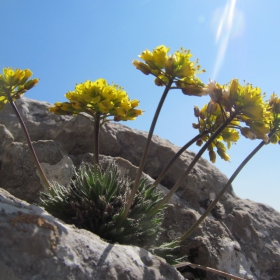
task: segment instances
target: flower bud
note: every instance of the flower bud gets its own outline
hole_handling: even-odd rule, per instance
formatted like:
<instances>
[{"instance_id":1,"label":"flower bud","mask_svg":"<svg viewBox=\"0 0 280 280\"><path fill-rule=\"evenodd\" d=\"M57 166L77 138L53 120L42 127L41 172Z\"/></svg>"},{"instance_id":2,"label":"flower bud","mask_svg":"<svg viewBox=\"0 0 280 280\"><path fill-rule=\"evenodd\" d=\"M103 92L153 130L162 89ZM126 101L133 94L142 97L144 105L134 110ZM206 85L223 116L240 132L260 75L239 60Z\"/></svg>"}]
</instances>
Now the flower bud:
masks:
<instances>
[{"instance_id":1,"label":"flower bud","mask_svg":"<svg viewBox=\"0 0 280 280\"><path fill-rule=\"evenodd\" d=\"M206 119L205 118L205 116L204 112L200 111L200 114L199 115L202 120Z\"/></svg>"},{"instance_id":2,"label":"flower bud","mask_svg":"<svg viewBox=\"0 0 280 280\"><path fill-rule=\"evenodd\" d=\"M210 161L213 163L217 162L216 161L216 153L212 150L210 150L209 153Z\"/></svg>"},{"instance_id":3,"label":"flower bud","mask_svg":"<svg viewBox=\"0 0 280 280\"><path fill-rule=\"evenodd\" d=\"M208 91L209 94L211 99L215 102L219 103L222 99L222 88L214 82L212 80L208 85L207 87Z\"/></svg>"},{"instance_id":4,"label":"flower bud","mask_svg":"<svg viewBox=\"0 0 280 280\"><path fill-rule=\"evenodd\" d=\"M203 140L202 139L198 139L196 143L197 146L201 146L203 144Z\"/></svg>"},{"instance_id":5,"label":"flower bud","mask_svg":"<svg viewBox=\"0 0 280 280\"><path fill-rule=\"evenodd\" d=\"M119 116L114 116L114 121L118 122L121 121L121 117Z\"/></svg>"},{"instance_id":6,"label":"flower bud","mask_svg":"<svg viewBox=\"0 0 280 280\"><path fill-rule=\"evenodd\" d=\"M200 113L200 111L198 107L196 105L194 108L194 115L195 117L199 117Z\"/></svg>"},{"instance_id":7,"label":"flower bud","mask_svg":"<svg viewBox=\"0 0 280 280\"><path fill-rule=\"evenodd\" d=\"M256 135L247 127L244 127L240 129L241 133L243 136L252 140L256 139Z\"/></svg>"},{"instance_id":8,"label":"flower bud","mask_svg":"<svg viewBox=\"0 0 280 280\"><path fill-rule=\"evenodd\" d=\"M195 129L199 129L200 125L197 123L192 123L192 127Z\"/></svg>"},{"instance_id":9,"label":"flower bud","mask_svg":"<svg viewBox=\"0 0 280 280\"><path fill-rule=\"evenodd\" d=\"M219 109L219 105L216 103L210 101L208 104L207 108L207 112L212 115L215 115Z\"/></svg>"},{"instance_id":10,"label":"flower bud","mask_svg":"<svg viewBox=\"0 0 280 280\"><path fill-rule=\"evenodd\" d=\"M24 85L24 89L27 90L28 90L35 86L39 81L39 79L37 78L30 80L25 83Z\"/></svg>"},{"instance_id":11,"label":"flower bud","mask_svg":"<svg viewBox=\"0 0 280 280\"><path fill-rule=\"evenodd\" d=\"M230 159L230 157L226 154L224 150L218 148L217 151L217 152L221 158L225 160L225 161L229 161Z\"/></svg>"},{"instance_id":12,"label":"flower bud","mask_svg":"<svg viewBox=\"0 0 280 280\"><path fill-rule=\"evenodd\" d=\"M151 69L150 66L137 60L133 60L132 63L136 68L146 75L149 75L151 73Z\"/></svg>"},{"instance_id":13,"label":"flower bud","mask_svg":"<svg viewBox=\"0 0 280 280\"><path fill-rule=\"evenodd\" d=\"M273 144L277 144L279 142L279 138L277 134L273 134L270 139L270 142Z\"/></svg>"},{"instance_id":14,"label":"flower bud","mask_svg":"<svg viewBox=\"0 0 280 280\"><path fill-rule=\"evenodd\" d=\"M275 113L280 114L280 103L278 103L276 104L274 109Z\"/></svg>"},{"instance_id":15,"label":"flower bud","mask_svg":"<svg viewBox=\"0 0 280 280\"><path fill-rule=\"evenodd\" d=\"M230 88L230 95L231 99L236 100L237 100L238 94L238 88L239 84L238 83L238 79L234 79L231 81Z\"/></svg>"},{"instance_id":16,"label":"flower bud","mask_svg":"<svg viewBox=\"0 0 280 280\"><path fill-rule=\"evenodd\" d=\"M186 86L188 87L184 87L183 86L182 91L185 95L194 96L201 96L206 95L208 94L208 90L205 88L201 86L191 85Z\"/></svg>"},{"instance_id":17,"label":"flower bud","mask_svg":"<svg viewBox=\"0 0 280 280\"><path fill-rule=\"evenodd\" d=\"M154 81L154 83L158 86L164 86L165 84L160 78L156 77Z\"/></svg>"},{"instance_id":18,"label":"flower bud","mask_svg":"<svg viewBox=\"0 0 280 280\"><path fill-rule=\"evenodd\" d=\"M174 63L175 59L173 55L171 56L166 60L165 64L165 68L166 74L173 76L174 74Z\"/></svg>"},{"instance_id":19,"label":"flower bud","mask_svg":"<svg viewBox=\"0 0 280 280\"><path fill-rule=\"evenodd\" d=\"M217 142L215 144L217 148L223 151L226 151L226 149L223 143L219 141L215 141Z\"/></svg>"}]
</instances>

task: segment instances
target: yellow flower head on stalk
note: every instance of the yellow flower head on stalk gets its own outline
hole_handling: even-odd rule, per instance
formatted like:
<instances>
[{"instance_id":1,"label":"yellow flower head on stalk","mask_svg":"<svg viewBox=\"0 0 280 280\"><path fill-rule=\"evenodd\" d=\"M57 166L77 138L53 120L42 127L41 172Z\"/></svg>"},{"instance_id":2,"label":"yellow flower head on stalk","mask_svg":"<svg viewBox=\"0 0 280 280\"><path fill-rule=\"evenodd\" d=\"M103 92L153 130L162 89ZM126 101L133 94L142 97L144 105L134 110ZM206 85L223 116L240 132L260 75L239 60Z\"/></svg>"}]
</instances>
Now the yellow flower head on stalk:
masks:
<instances>
[{"instance_id":1,"label":"yellow flower head on stalk","mask_svg":"<svg viewBox=\"0 0 280 280\"><path fill-rule=\"evenodd\" d=\"M10 97L12 101L14 101L20 98L25 92L33 87L38 83L39 79L35 78L36 79L27 80L32 76L32 72L28 69L23 70L19 69L8 68L4 68L3 70L3 74L0 74L0 111L8 101Z\"/></svg>"},{"instance_id":2,"label":"yellow flower head on stalk","mask_svg":"<svg viewBox=\"0 0 280 280\"><path fill-rule=\"evenodd\" d=\"M194 109L194 115L198 118L198 122L193 124L194 128L199 130L201 137L197 142L197 145L200 146L210 138L215 132L225 121L223 113L218 103L216 103L211 100L208 104L204 105L201 110L196 106ZM227 155L225 146L221 141L226 142L228 149L230 148L232 143L236 143L239 139L239 132L235 128L239 123L234 120L221 132L211 144L208 148L209 152L210 161L215 163L216 159L216 154L214 148L216 149L220 157L226 161L230 161L230 157Z\"/></svg>"},{"instance_id":3,"label":"yellow flower head on stalk","mask_svg":"<svg viewBox=\"0 0 280 280\"><path fill-rule=\"evenodd\" d=\"M147 50L143 51L141 55L138 56L146 63L146 64L150 66L150 68L156 70L160 70L164 68L167 60L168 60L167 52L168 53L170 49L170 48L163 45L161 45L159 46L151 52L152 51Z\"/></svg>"},{"instance_id":4,"label":"yellow flower head on stalk","mask_svg":"<svg viewBox=\"0 0 280 280\"><path fill-rule=\"evenodd\" d=\"M274 144L279 143L280 145L280 98L279 98L276 93L272 94L269 101L268 102L268 106L269 106L268 110L270 114L271 119L270 120L270 134L271 132L270 139L270 143Z\"/></svg>"},{"instance_id":5,"label":"yellow flower head on stalk","mask_svg":"<svg viewBox=\"0 0 280 280\"><path fill-rule=\"evenodd\" d=\"M252 139L258 138L267 141L268 139L269 126L267 110L268 104L264 100L264 96L261 91L261 89L257 87L253 87L250 83L243 86L239 84L238 79L233 79L229 84L222 86L217 83L211 81L208 86L209 94L212 100L217 103L221 105L226 115L234 116L236 121L243 122L249 127L246 129L241 127L241 133L246 137ZM255 137L252 135L253 133Z\"/></svg>"},{"instance_id":6,"label":"yellow flower head on stalk","mask_svg":"<svg viewBox=\"0 0 280 280\"><path fill-rule=\"evenodd\" d=\"M76 85L74 91L70 91L65 95L69 102L57 102L53 107L49 108L50 111L57 114L78 114L82 112L86 113L96 118L97 114L104 120L108 117L113 116L115 120L135 120L137 116L142 115L143 111L139 109L135 109L139 104L138 100L131 101L123 88L115 84L109 85L105 79L99 79L95 81L88 81Z\"/></svg>"},{"instance_id":7,"label":"yellow flower head on stalk","mask_svg":"<svg viewBox=\"0 0 280 280\"><path fill-rule=\"evenodd\" d=\"M142 52L139 56L144 62L144 63L137 60L133 60L133 65L142 72L147 75L150 74L154 75L156 78L154 83L158 86L163 86L167 84L171 81L175 81L176 87L182 89L183 93L189 95L195 95L199 96L208 94L204 86L204 85L196 75L200 73L205 72L205 70L200 70L201 66L197 64L199 63L197 59L194 63L190 59L192 55L189 50L186 50L182 48L174 53L175 54L167 55L170 49L162 44L152 51L146 50Z\"/></svg>"}]
</instances>

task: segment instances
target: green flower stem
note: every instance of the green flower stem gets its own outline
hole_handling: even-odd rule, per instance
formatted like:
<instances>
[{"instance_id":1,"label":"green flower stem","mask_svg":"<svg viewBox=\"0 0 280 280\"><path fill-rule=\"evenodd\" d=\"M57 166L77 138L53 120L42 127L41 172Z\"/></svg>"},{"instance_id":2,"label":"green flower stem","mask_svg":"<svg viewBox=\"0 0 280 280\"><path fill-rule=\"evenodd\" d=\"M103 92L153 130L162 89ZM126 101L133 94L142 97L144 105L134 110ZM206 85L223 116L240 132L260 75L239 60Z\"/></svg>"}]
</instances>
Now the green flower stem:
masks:
<instances>
[{"instance_id":1,"label":"green flower stem","mask_svg":"<svg viewBox=\"0 0 280 280\"><path fill-rule=\"evenodd\" d=\"M100 123L100 113L96 113L95 115L94 128L94 164L97 165L99 164L99 139Z\"/></svg>"},{"instance_id":2,"label":"green flower stem","mask_svg":"<svg viewBox=\"0 0 280 280\"><path fill-rule=\"evenodd\" d=\"M161 110L163 104L165 100L171 86L173 82L172 78L166 86L159 103L152 122L149 132L144 150L137 173L136 178L133 185L129 199L124 212L121 218L118 223L119 227L127 217L132 204L136 193L137 191L140 180L145 164L149 148L157 120Z\"/></svg>"},{"instance_id":3,"label":"green flower stem","mask_svg":"<svg viewBox=\"0 0 280 280\"><path fill-rule=\"evenodd\" d=\"M199 139L201 138L201 134L199 134L196 136L182 147L171 159L160 174L156 180L157 181L154 181L153 185L156 186L159 184L166 174L176 160L177 159L178 159L180 155L194 143Z\"/></svg>"},{"instance_id":4,"label":"green flower stem","mask_svg":"<svg viewBox=\"0 0 280 280\"><path fill-rule=\"evenodd\" d=\"M44 184L49 191L51 188L50 184L40 164L37 156L30 138L28 131L22 118L17 108L10 95L11 94L7 94L8 98L9 101L19 120L22 128L25 134L28 146L31 152L35 162L37 169Z\"/></svg>"},{"instance_id":5,"label":"green flower stem","mask_svg":"<svg viewBox=\"0 0 280 280\"><path fill-rule=\"evenodd\" d=\"M203 221L212 210L227 190L233 181L239 173L243 168L256 153L267 143L263 141L246 157L246 158L239 166L230 178L226 184L217 196L215 200L211 203L207 209L203 214L192 226L179 240L179 243L183 241L193 233L193 232Z\"/></svg>"},{"instance_id":6,"label":"green flower stem","mask_svg":"<svg viewBox=\"0 0 280 280\"><path fill-rule=\"evenodd\" d=\"M224 122L207 141L197 154L191 163L183 174L178 180L172 188L164 198L160 201L158 203L149 213L148 216L150 217L157 213L157 212L171 197L177 190L188 175L196 163L200 158L204 152L209 146L217 137L228 125L232 120L235 116L236 115L233 115Z\"/></svg>"}]
</instances>

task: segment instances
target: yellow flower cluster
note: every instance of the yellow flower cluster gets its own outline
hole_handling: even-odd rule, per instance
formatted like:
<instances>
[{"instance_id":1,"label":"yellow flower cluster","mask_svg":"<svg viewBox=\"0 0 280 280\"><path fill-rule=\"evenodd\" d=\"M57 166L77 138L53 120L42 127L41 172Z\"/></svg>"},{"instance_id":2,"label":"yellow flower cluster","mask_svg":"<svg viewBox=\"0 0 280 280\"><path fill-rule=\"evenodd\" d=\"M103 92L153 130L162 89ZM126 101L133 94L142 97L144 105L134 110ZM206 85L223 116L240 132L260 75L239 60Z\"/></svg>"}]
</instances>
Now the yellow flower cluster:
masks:
<instances>
[{"instance_id":1,"label":"yellow flower cluster","mask_svg":"<svg viewBox=\"0 0 280 280\"><path fill-rule=\"evenodd\" d=\"M200 70L200 65L198 65L198 60L194 62L190 61L192 55L189 50L185 50L182 48L178 51L171 55L167 55L170 49L162 44L152 51L146 50L142 52L139 56L144 62L144 63L137 60L133 60L133 65L142 72L147 75L151 74L155 76L155 84L159 86L163 86L169 83L174 81L176 88L182 89L183 93L189 95L195 95L199 96L208 94L204 87L204 85L196 75L202 72L205 72L205 70Z\"/></svg>"},{"instance_id":2,"label":"yellow flower cluster","mask_svg":"<svg viewBox=\"0 0 280 280\"><path fill-rule=\"evenodd\" d=\"M117 121L135 120L137 116L142 115L143 111L135 108L139 105L139 100L130 100L126 92L120 87L116 85L108 85L105 79L99 79L95 81L86 81L85 83L77 84L74 91L69 91L65 96L71 102L56 102L54 106L48 109L52 112L58 114L77 114L84 112L96 118L97 114L103 119L110 116L114 116L114 120Z\"/></svg>"},{"instance_id":3,"label":"yellow flower cluster","mask_svg":"<svg viewBox=\"0 0 280 280\"><path fill-rule=\"evenodd\" d=\"M280 145L280 99L276 94L272 94L269 101L269 109L268 109L271 114L271 119L270 126L271 128L270 143L274 144L279 143Z\"/></svg>"},{"instance_id":4,"label":"yellow flower cluster","mask_svg":"<svg viewBox=\"0 0 280 280\"><path fill-rule=\"evenodd\" d=\"M193 127L199 130L201 137L196 143L199 146L208 141L213 134L225 121L226 116L224 116L222 111L219 105L211 100L208 104L204 105L200 111L196 105L194 109L194 114L198 119L198 123L193 123ZM234 128L239 123L232 121L229 126L224 129L216 138L210 145L208 148L210 160L211 162L215 163L216 159L216 154L213 149L216 148L218 153L220 157L226 161L229 161L230 159L226 152L226 148L222 141L226 142L229 149L232 143L236 143L239 138L239 132Z\"/></svg>"},{"instance_id":5,"label":"yellow flower cluster","mask_svg":"<svg viewBox=\"0 0 280 280\"><path fill-rule=\"evenodd\" d=\"M240 85L237 79L233 79L229 84L222 86L214 82L210 82L208 86L209 94L213 102L217 103L222 107L224 112L230 116L234 116L235 121L245 123L247 127L239 128L242 134L246 137L252 139L258 138L259 139L263 139L264 141L268 141L268 134L270 130L269 122L270 118L270 114L268 111L268 103L264 101L264 96L262 93L260 88L254 87L250 84Z\"/></svg>"},{"instance_id":6,"label":"yellow flower cluster","mask_svg":"<svg viewBox=\"0 0 280 280\"><path fill-rule=\"evenodd\" d=\"M15 100L20 98L25 92L33 87L38 83L39 79L36 78L31 80L27 80L31 77L32 73L29 69L21 70L20 69L4 68L3 70L3 74L0 74L0 111L10 99L10 101L15 101Z\"/></svg>"}]
</instances>

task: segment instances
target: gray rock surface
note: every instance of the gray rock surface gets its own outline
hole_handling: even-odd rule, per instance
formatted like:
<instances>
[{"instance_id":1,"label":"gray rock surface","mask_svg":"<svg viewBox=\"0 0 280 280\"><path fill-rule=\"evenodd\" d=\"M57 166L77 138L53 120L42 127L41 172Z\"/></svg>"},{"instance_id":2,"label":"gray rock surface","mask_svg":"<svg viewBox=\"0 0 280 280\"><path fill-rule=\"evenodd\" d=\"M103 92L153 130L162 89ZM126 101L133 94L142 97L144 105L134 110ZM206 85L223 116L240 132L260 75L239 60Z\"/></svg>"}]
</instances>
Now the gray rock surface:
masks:
<instances>
[{"instance_id":1,"label":"gray rock surface","mask_svg":"<svg viewBox=\"0 0 280 280\"><path fill-rule=\"evenodd\" d=\"M191 262L223 270L246 279L280 280L280 213L269 206L237 198L231 188L200 227L185 242L181 249L181 253ZM49 113L47 108L50 104L22 98L16 102L25 120L39 157L44 167L49 167L48 176L49 180L62 180L65 184L72 169L72 163L77 166L83 160L92 162L93 142L93 127L90 121L83 117L59 116ZM165 219L163 225L165 231L161 238L162 242L169 241L178 236L182 235L199 217L205 210L210 202L224 185L228 179L216 168L206 160L201 159L170 201L165 212ZM24 136L10 107L6 106L0 113L0 135L6 135L8 140L0 145L0 186L20 198L32 203L38 202L39 193L43 188L36 173L34 164L25 144ZM115 158L125 173L133 178L136 167L139 163L148 133L134 130L117 123L106 123L101 130L100 143L100 153ZM156 178L163 167L180 148L154 135L144 172L152 178ZM162 182L163 187L171 188L191 161L195 154L186 150L177 161ZM187 268L182 274L189 279L223 279L212 274Z\"/></svg>"},{"instance_id":2,"label":"gray rock surface","mask_svg":"<svg viewBox=\"0 0 280 280\"><path fill-rule=\"evenodd\" d=\"M66 225L51 216L41 208L27 203L14 197L4 190L0 188L0 230L1 234L0 241L0 280L23 280L38 279L42 280L73 279L94 279L98 280L105 279L120 279L127 280L148 279L152 280L157 279L182 280L184 279L175 268L167 264L165 260L153 255L144 249L138 247L126 246L115 244L108 244L95 235L85 230L78 229L70 225Z\"/></svg>"}]
</instances>

